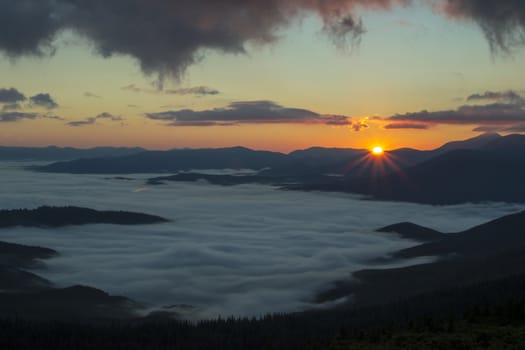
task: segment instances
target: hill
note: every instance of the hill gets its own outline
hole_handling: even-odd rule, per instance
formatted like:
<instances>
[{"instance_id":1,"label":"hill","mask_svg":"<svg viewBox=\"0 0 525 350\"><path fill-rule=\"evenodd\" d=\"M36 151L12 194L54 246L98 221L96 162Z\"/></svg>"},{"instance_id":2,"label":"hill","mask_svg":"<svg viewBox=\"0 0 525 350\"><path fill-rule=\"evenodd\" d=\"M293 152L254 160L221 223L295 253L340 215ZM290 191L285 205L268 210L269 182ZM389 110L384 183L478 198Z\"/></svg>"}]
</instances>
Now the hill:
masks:
<instances>
[{"instance_id":1,"label":"hill","mask_svg":"<svg viewBox=\"0 0 525 350\"><path fill-rule=\"evenodd\" d=\"M113 157L123 156L145 151L144 149L136 147L137 148L113 147L98 147L86 149L73 148L69 147L58 147L54 146L42 147L8 147L0 146L0 161L55 161L72 160L82 158Z\"/></svg>"},{"instance_id":2,"label":"hill","mask_svg":"<svg viewBox=\"0 0 525 350\"><path fill-rule=\"evenodd\" d=\"M343 297L351 294L358 305L375 305L447 288L457 288L519 275L525 274L525 211L500 218L459 233L443 234L443 238L400 251L392 255L391 259L403 259L421 257L435 257L434 261L422 264L398 268L362 270L354 273L351 279L336 282L334 287L320 294L318 299L324 301Z\"/></svg>"},{"instance_id":3,"label":"hill","mask_svg":"<svg viewBox=\"0 0 525 350\"><path fill-rule=\"evenodd\" d=\"M44 166L33 168L36 170L45 172L70 173L121 174L140 173L171 173L184 170L201 169L253 169L258 170L268 167L277 166L285 161L286 156L280 153L265 151L256 151L241 147L213 149L185 149L166 151L147 151L121 157L86 159L81 159L65 162L59 162Z\"/></svg>"},{"instance_id":4,"label":"hill","mask_svg":"<svg viewBox=\"0 0 525 350\"><path fill-rule=\"evenodd\" d=\"M24 209L0 210L0 228L4 228L17 226L36 227L58 227L72 225L97 224L108 224L129 225L150 224L166 222L167 220L158 216L140 213L121 211L99 211L92 209L71 206L65 207L53 207L43 206L35 209Z\"/></svg>"}]
</instances>

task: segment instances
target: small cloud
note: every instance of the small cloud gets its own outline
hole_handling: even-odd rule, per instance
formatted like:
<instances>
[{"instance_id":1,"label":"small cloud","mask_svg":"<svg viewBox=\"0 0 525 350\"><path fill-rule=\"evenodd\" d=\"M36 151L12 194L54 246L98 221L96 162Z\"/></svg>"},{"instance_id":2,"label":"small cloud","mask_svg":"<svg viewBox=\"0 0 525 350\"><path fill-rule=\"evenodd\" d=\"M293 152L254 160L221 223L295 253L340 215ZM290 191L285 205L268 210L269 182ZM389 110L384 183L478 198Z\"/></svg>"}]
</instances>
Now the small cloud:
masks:
<instances>
[{"instance_id":1,"label":"small cloud","mask_svg":"<svg viewBox=\"0 0 525 350\"><path fill-rule=\"evenodd\" d=\"M45 108L49 109L53 109L58 107L58 105L52 98L49 94L45 93L41 93L34 96L30 97L30 103L32 106L36 106Z\"/></svg>"},{"instance_id":2,"label":"small cloud","mask_svg":"<svg viewBox=\"0 0 525 350\"><path fill-rule=\"evenodd\" d=\"M144 115L150 119L168 122L169 126L224 126L244 124L318 124L344 126L351 126L352 124L349 117L338 115L324 115L305 109L284 107L271 101L241 101L237 102L233 102L224 108L218 108L200 111L185 109L155 113L148 113Z\"/></svg>"},{"instance_id":3,"label":"small cloud","mask_svg":"<svg viewBox=\"0 0 525 350\"><path fill-rule=\"evenodd\" d=\"M84 95L85 97L90 98L102 99L102 97L98 95L94 94L90 92L85 92Z\"/></svg>"},{"instance_id":4,"label":"small cloud","mask_svg":"<svg viewBox=\"0 0 525 350\"><path fill-rule=\"evenodd\" d=\"M95 124L97 120L106 119L104 120L115 121L125 121L123 120L125 119L120 116L115 116L109 113L104 112L94 117L90 117L83 120L71 121L67 123L68 126L77 127L91 125Z\"/></svg>"},{"instance_id":5,"label":"small cloud","mask_svg":"<svg viewBox=\"0 0 525 350\"><path fill-rule=\"evenodd\" d=\"M94 124L96 122L96 118L92 117L88 118L83 120L71 121L66 124L73 127L79 127L83 126L90 125Z\"/></svg>"},{"instance_id":6,"label":"small cloud","mask_svg":"<svg viewBox=\"0 0 525 350\"><path fill-rule=\"evenodd\" d=\"M220 91L214 89L207 86L199 86L187 88L171 89L158 89L144 88L138 87L134 84L130 84L121 88L121 90L134 92L135 93L145 93L163 95L194 95L198 96L215 95L220 94Z\"/></svg>"},{"instance_id":7,"label":"small cloud","mask_svg":"<svg viewBox=\"0 0 525 350\"><path fill-rule=\"evenodd\" d=\"M206 86L196 86L198 87L184 88L168 90L164 90L166 94L188 95L197 95L201 96L210 95L215 95L220 94L220 91L211 88Z\"/></svg>"},{"instance_id":8,"label":"small cloud","mask_svg":"<svg viewBox=\"0 0 525 350\"><path fill-rule=\"evenodd\" d=\"M484 94L476 94L470 95L467 99L467 101L472 102L484 101L499 102L505 102L525 105L525 98L516 92L511 90L503 92L486 91Z\"/></svg>"},{"instance_id":9,"label":"small cloud","mask_svg":"<svg viewBox=\"0 0 525 350\"><path fill-rule=\"evenodd\" d=\"M5 104L16 104L20 102L24 101L27 99L25 95L16 89L14 88L0 88L0 103Z\"/></svg>"},{"instance_id":10,"label":"small cloud","mask_svg":"<svg viewBox=\"0 0 525 350\"><path fill-rule=\"evenodd\" d=\"M39 117L39 115L35 113L10 112L3 112L1 113L0 114L0 122L16 122L29 119L29 120L33 120Z\"/></svg>"},{"instance_id":11,"label":"small cloud","mask_svg":"<svg viewBox=\"0 0 525 350\"><path fill-rule=\"evenodd\" d=\"M353 122L351 123L351 127L354 131L358 132L363 130L369 128L369 126L367 122L368 118L366 118L357 122Z\"/></svg>"},{"instance_id":12,"label":"small cloud","mask_svg":"<svg viewBox=\"0 0 525 350\"><path fill-rule=\"evenodd\" d=\"M120 116L115 116L109 113L104 112L96 116L95 119L105 119L113 121L121 121L124 119Z\"/></svg>"},{"instance_id":13,"label":"small cloud","mask_svg":"<svg viewBox=\"0 0 525 350\"><path fill-rule=\"evenodd\" d=\"M391 123L393 124L388 124L384 126L384 128L389 130L402 129L411 129L424 130L429 128L429 124L417 123Z\"/></svg>"},{"instance_id":14,"label":"small cloud","mask_svg":"<svg viewBox=\"0 0 525 350\"><path fill-rule=\"evenodd\" d=\"M521 133L525 132L525 123L514 124L516 125L506 126L479 126L472 130L475 132L483 132L500 133L498 132L507 133Z\"/></svg>"},{"instance_id":15,"label":"small cloud","mask_svg":"<svg viewBox=\"0 0 525 350\"><path fill-rule=\"evenodd\" d=\"M22 109L22 106L18 103L9 103L11 104L6 104L2 107L2 111L9 111L18 110Z\"/></svg>"}]
</instances>

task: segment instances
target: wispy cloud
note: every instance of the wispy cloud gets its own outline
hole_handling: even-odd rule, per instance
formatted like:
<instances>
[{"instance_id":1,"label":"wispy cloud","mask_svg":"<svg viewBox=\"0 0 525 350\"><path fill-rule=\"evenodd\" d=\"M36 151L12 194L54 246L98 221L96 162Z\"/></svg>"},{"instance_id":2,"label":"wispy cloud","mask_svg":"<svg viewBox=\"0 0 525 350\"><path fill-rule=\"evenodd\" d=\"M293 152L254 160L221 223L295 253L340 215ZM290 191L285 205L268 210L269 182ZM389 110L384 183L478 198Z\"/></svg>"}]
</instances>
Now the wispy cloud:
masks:
<instances>
[{"instance_id":1,"label":"wispy cloud","mask_svg":"<svg viewBox=\"0 0 525 350\"><path fill-rule=\"evenodd\" d=\"M503 102L519 104L525 104L525 98L516 92L511 90L502 92L487 91L481 94L476 94L470 95L467 99L467 101L472 102L477 102L481 101L482 102L486 101L497 102Z\"/></svg>"},{"instance_id":2,"label":"wispy cloud","mask_svg":"<svg viewBox=\"0 0 525 350\"><path fill-rule=\"evenodd\" d=\"M473 94L467 97L467 101L472 102L491 102L484 104L478 104L464 105L452 110L411 112L402 114L397 114L383 119L383 122L389 122L383 127L386 129L427 129L433 125L441 124L454 125L479 125L473 130L478 131L522 131L523 127L515 127L525 122L525 98L515 91L493 92L488 90L487 92L478 94Z\"/></svg>"},{"instance_id":3,"label":"wispy cloud","mask_svg":"<svg viewBox=\"0 0 525 350\"><path fill-rule=\"evenodd\" d=\"M68 122L67 125L71 126L72 127L80 127L94 124L99 120L120 121L125 121L123 120L125 119L120 116L116 116L109 113L104 112L94 117L90 117L82 120L77 120Z\"/></svg>"},{"instance_id":4,"label":"wispy cloud","mask_svg":"<svg viewBox=\"0 0 525 350\"><path fill-rule=\"evenodd\" d=\"M429 128L429 124L419 123L412 123L402 122L400 123L394 123L388 124L383 127L386 129L392 130L399 129L411 129L424 130Z\"/></svg>"},{"instance_id":5,"label":"wispy cloud","mask_svg":"<svg viewBox=\"0 0 525 350\"><path fill-rule=\"evenodd\" d=\"M306 109L284 107L271 101L243 101L239 102L232 102L226 107L200 111L188 109L155 113L147 113L146 117L153 120L165 121L171 126L226 126L242 124L279 124L283 123L294 124L320 124L340 126L351 126L352 122L348 117L339 115L322 115Z\"/></svg>"},{"instance_id":6,"label":"wispy cloud","mask_svg":"<svg viewBox=\"0 0 525 350\"><path fill-rule=\"evenodd\" d=\"M121 88L122 90L127 91L138 93L162 94L165 95L194 95L198 96L215 95L220 94L220 91L214 89L207 86L199 86L186 88L170 89L160 89L144 88L138 87L134 84L130 84Z\"/></svg>"},{"instance_id":7,"label":"wispy cloud","mask_svg":"<svg viewBox=\"0 0 525 350\"><path fill-rule=\"evenodd\" d=\"M9 111L20 110L22 109L22 105L19 103L9 103L11 104L6 104L2 107L2 111Z\"/></svg>"},{"instance_id":8,"label":"wispy cloud","mask_svg":"<svg viewBox=\"0 0 525 350\"><path fill-rule=\"evenodd\" d=\"M84 97L91 98L102 99L102 97L93 93L89 92L84 92Z\"/></svg>"},{"instance_id":9,"label":"wispy cloud","mask_svg":"<svg viewBox=\"0 0 525 350\"><path fill-rule=\"evenodd\" d=\"M58 107L58 105L50 95L51 94L45 93L40 93L38 94L33 96L29 98L31 106L38 107L42 107L48 109L54 109Z\"/></svg>"},{"instance_id":10,"label":"wispy cloud","mask_svg":"<svg viewBox=\"0 0 525 350\"><path fill-rule=\"evenodd\" d=\"M17 122L23 120L33 120L40 116L36 113L11 112L3 112L1 113L0 114L0 122Z\"/></svg>"}]
</instances>

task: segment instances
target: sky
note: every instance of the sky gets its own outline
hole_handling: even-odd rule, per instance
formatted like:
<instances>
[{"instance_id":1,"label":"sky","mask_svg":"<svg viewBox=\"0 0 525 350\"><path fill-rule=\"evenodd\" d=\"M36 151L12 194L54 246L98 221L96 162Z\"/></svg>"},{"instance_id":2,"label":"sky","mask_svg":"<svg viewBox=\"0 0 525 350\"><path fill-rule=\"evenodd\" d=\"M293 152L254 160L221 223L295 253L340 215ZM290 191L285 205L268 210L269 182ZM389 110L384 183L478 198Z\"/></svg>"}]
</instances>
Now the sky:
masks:
<instances>
[{"instance_id":1,"label":"sky","mask_svg":"<svg viewBox=\"0 0 525 350\"><path fill-rule=\"evenodd\" d=\"M312 146L370 148L378 144L388 149L403 147L430 149L452 140L468 138L487 132L513 133L525 131L525 3L519 0L333 0L237 1L113 0L82 2L70 0L0 0L0 146L139 146L154 149L242 146L286 152Z\"/></svg>"}]
</instances>

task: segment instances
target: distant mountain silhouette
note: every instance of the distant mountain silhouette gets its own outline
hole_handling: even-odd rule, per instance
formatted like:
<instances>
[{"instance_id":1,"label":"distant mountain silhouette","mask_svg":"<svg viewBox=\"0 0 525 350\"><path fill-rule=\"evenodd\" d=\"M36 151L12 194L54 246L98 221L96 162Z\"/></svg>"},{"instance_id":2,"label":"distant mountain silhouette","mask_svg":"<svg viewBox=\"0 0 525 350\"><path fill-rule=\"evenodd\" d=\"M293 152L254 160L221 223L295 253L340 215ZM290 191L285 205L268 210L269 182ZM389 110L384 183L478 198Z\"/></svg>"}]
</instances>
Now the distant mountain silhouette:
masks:
<instances>
[{"instance_id":1,"label":"distant mountain silhouette","mask_svg":"<svg viewBox=\"0 0 525 350\"><path fill-rule=\"evenodd\" d=\"M442 154L450 151L462 149L465 150L469 150L482 149L493 143L505 138L496 133L486 133L479 136L465 140L459 141L455 141L449 142L438 148L432 151L436 155Z\"/></svg>"},{"instance_id":2,"label":"distant mountain silhouette","mask_svg":"<svg viewBox=\"0 0 525 350\"><path fill-rule=\"evenodd\" d=\"M283 186L288 189L351 192L367 195L374 199L404 201L432 204L449 204L490 201L525 202L525 187L521 184L525 175L525 135L501 136L497 134L484 134L467 140L450 142L434 150L422 151L406 148L390 151L383 157L372 157L368 151L360 149L314 148L292 152L287 155L275 152L255 151L241 147L214 149L189 149L166 151L148 151L121 157L85 159L57 163L33 168L38 171L68 173L90 173L113 174L144 173L176 173L187 170L212 169L253 169L261 171L257 174L244 177L176 174L170 177L164 177L162 181L194 181L200 178L205 178L212 183L231 185L245 183L261 183ZM155 178L150 183L160 183Z\"/></svg>"},{"instance_id":3,"label":"distant mountain silhouette","mask_svg":"<svg viewBox=\"0 0 525 350\"><path fill-rule=\"evenodd\" d=\"M72 225L97 224L108 224L129 225L150 224L166 222L167 220L161 217L147 214L121 211L99 211L91 209L71 206L65 207L53 207L43 206L36 209L24 209L0 210L0 228L4 228L18 226L41 227L56 227Z\"/></svg>"},{"instance_id":4,"label":"distant mountain silhouette","mask_svg":"<svg viewBox=\"0 0 525 350\"><path fill-rule=\"evenodd\" d=\"M127 174L132 173L161 173L195 169L246 169L265 170L261 175L274 177L281 176L317 175L326 173L353 176L366 176L370 174L369 164L365 161L370 151L362 149L313 147L308 149L293 151L287 155L275 152L251 150L243 147L212 149L179 149L167 151L145 151L125 156L108 158L102 157L91 159L80 159L64 162L59 162L34 169L47 172L74 173ZM394 169L384 169L387 171L416 164L448 151L456 149L478 149L490 142L502 137L497 134L486 134L471 139L449 143L433 151L422 151L406 148L395 150L388 152L396 163ZM382 166L388 168L388 163Z\"/></svg>"},{"instance_id":5,"label":"distant mountain silhouette","mask_svg":"<svg viewBox=\"0 0 525 350\"><path fill-rule=\"evenodd\" d=\"M142 148L106 147L98 147L87 149L82 149L67 147L59 147L53 146L37 148L39 147L4 147L0 146L0 161L51 161L72 160L82 158L113 157L128 155L144 151Z\"/></svg>"},{"instance_id":6,"label":"distant mountain silhouette","mask_svg":"<svg viewBox=\"0 0 525 350\"><path fill-rule=\"evenodd\" d=\"M185 149L166 151L147 151L122 157L87 159L81 159L72 161L55 163L45 166L34 168L37 170L46 172L75 173L118 174L143 173L171 173L183 170L200 169L260 169L278 166L284 162L286 158L284 154L266 151L255 151L241 147L213 149Z\"/></svg>"},{"instance_id":7,"label":"distant mountain silhouette","mask_svg":"<svg viewBox=\"0 0 525 350\"><path fill-rule=\"evenodd\" d=\"M525 136L519 135L511 135L486 144L482 149L450 151L415 166L403 169L399 172L373 178L349 179L344 186L344 190L369 195L376 199L406 201L433 204L453 204L467 202L498 201L515 202L525 202L525 187L522 182L525 177L525 152L519 151L520 147L525 150Z\"/></svg>"}]
</instances>

